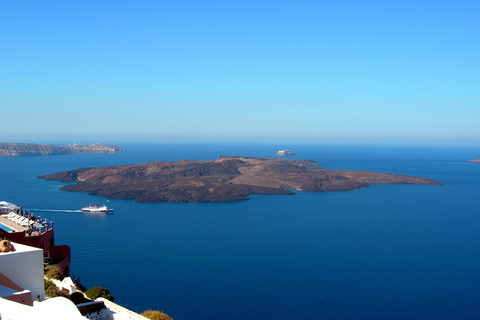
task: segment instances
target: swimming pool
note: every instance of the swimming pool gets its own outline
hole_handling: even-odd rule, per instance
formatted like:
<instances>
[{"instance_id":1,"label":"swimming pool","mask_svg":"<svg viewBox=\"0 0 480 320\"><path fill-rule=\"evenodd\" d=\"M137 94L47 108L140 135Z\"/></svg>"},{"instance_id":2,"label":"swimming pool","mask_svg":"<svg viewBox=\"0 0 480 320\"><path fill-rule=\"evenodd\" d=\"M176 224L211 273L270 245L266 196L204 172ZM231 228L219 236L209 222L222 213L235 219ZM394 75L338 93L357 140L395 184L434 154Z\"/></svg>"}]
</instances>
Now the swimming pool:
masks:
<instances>
[{"instance_id":1,"label":"swimming pool","mask_svg":"<svg viewBox=\"0 0 480 320\"><path fill-rule=\"evenodd\" d=\"M8 232L13 232L16 230L13 230L6 226L0 223L0 229L1 229Z\"/></svg>"}]
</instances>

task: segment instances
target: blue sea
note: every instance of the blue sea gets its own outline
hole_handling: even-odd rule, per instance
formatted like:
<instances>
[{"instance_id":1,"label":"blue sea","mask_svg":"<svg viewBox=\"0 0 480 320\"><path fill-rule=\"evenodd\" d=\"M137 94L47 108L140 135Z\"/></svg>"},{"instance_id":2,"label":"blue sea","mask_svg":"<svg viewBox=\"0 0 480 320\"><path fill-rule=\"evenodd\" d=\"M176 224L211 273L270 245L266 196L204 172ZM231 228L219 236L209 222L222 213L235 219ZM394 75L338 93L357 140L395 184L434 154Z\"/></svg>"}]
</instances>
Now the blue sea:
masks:
<instances>
[{"instance_id":1,"label":"blue sea","mask_svg":"<svg viewBox=\"0 0 480 320\"><path fill-rule=\"evenodd\" d=\"M113 155L70 155L39 157L0 158L0 200L10 201L54 222L56 244L68 244L72 250L71 272L88 288L97 285L107 288L119 304L138 312L149 309L162 310L176 320L191 319L480 319L480 164L466 162L480 157L480 147L452 146L281 145L121 144L129 151ZM317 193L298 192L290 196L252 195L248 201L234 203L144 204L58 190L66 183L36 179L40 175L79 168L140 163L149 161L210 160L222 155L273 157L278 150L287 148L296 152L296 158L317 160L325 169L365 170L430 177L441 182L446 186L401 185L375 185L358 191ZM111 215L81 214L79 208L90 204L106 204L116 211Z\"/></svg>"}]
</instances>

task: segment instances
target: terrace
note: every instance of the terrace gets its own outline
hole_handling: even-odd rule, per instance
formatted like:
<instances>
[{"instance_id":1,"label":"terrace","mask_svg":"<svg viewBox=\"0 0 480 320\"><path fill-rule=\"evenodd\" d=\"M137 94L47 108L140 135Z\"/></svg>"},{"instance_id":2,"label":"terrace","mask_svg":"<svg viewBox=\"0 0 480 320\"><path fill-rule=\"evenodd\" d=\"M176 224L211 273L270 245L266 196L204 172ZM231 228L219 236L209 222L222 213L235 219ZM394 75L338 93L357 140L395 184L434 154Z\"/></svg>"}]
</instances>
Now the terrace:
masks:
<instances>
[{"instance_id":1,"label":"terrace","mask_svg":"<svg viewBox=\"0 0 480 320\"><path fill-rule=\"evenodd\" d=\"M0 205L0 238L4 238L16 242L42 249L44 254L45 259L48 263L58 265L63 272L65 276L69 276L70 248L67 246L55 246L54 231L54 227L53 222L42 219L28 211L22 209L22 207L1 200Z\"/></svg>"},{"instance_id":2,"label":"terrace","mask_svg":"<svg viewBox=\"0 0 480 320\"><path fill-rule=\"evenodd\" d=\"M4 227L0 226L0 227L6 231L25 231L27 235L39 235L46 232L51 229L53 229L53 222L50 222L45 219L43 220L29 212L24 211L20 213L12 212L0 216L0 222Z\"/></svg>"}]
</instances>

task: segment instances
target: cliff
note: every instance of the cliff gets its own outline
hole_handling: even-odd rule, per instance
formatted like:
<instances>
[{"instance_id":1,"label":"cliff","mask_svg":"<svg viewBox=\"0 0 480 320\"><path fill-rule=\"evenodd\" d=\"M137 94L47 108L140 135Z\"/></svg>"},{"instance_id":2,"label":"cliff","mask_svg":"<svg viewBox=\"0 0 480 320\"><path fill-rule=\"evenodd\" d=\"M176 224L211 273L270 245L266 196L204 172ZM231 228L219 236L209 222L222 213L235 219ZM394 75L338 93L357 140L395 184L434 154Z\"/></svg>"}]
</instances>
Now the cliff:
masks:
<instances>
[{"instance_id":1,"label":"cliff","mask_svg":"<svg viewBox=\"0 0 480 320\"><path fill-rule=\"evenodd\" d=\"M100 143L85 145L74 144L65 146L60 146L44 144L22 143L0 143L0 156L9 156L13 157L20 156L37 156L54 155L67 154L90 153L104 154L109 153L116 153L121 151L125 151L125 149L117 146Z\"/></svg>"},{"instance_id":2,"label":"cliff","mask_svg":"<svg viewBox=\"0 0 480 320\"><path fill-rule=\"evenodd\" d=\"M266 158L238 157L221 157L217 160L203 161L151 162L140 164L108 167L86 168L51 174L38 177L44 179L78 183L64 186L60 189L68 191L85 192L110 198L125 199L132 199L138 202L223 202L247 200L250 194L275 194L284 195L295 194L290 190L300 190L312 192L337 191L349 191L367 187L372 183L404 183L434 185L443 185L439 182L428 178L363 171L330 170L311 168L293 163ZM319 163L309 160L303 160L310 165Z\"/></svg>"}]
</instances>

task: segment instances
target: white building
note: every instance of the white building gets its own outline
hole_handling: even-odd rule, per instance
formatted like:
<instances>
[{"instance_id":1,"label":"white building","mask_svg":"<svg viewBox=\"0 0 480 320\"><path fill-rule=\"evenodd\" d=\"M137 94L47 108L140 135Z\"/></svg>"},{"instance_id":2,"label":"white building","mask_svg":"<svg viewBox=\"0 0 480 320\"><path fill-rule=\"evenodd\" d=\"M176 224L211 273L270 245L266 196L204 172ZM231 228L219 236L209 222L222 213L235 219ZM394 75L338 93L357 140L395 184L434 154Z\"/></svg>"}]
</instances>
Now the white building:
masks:
<instances>
[{"instance_id":1,"label":"white building","mask_svg":"<svg viewBox=\"0 0 480 320\"><path fill-rule=\"evenodd\" d=\"M32 300L35 300L38 294L41 300L44 300L44 281L43 258L43 250L41 249L28 246L16 243L12 243L16 251L1 253L0 256L0 273L1 273L21 288L30 290L32 296Z\"/></svg>"},{"instance_id":2,"label":"white building","mask_svg":"<svg viewBox=\"0 0 480 320\"><path fill-rule=\"evenodd\" d=\"M0 319L23 320L36 320L43 319L58 320L63 319L75 320L88 319L83 317L73 302L66 298L60 297L44 300L44 281L43 258L43 250L36 248L16 243L13 243L15 251L0 253ZM41 301L33 302L38 296Z\"/></svg>"}]
</instances>

